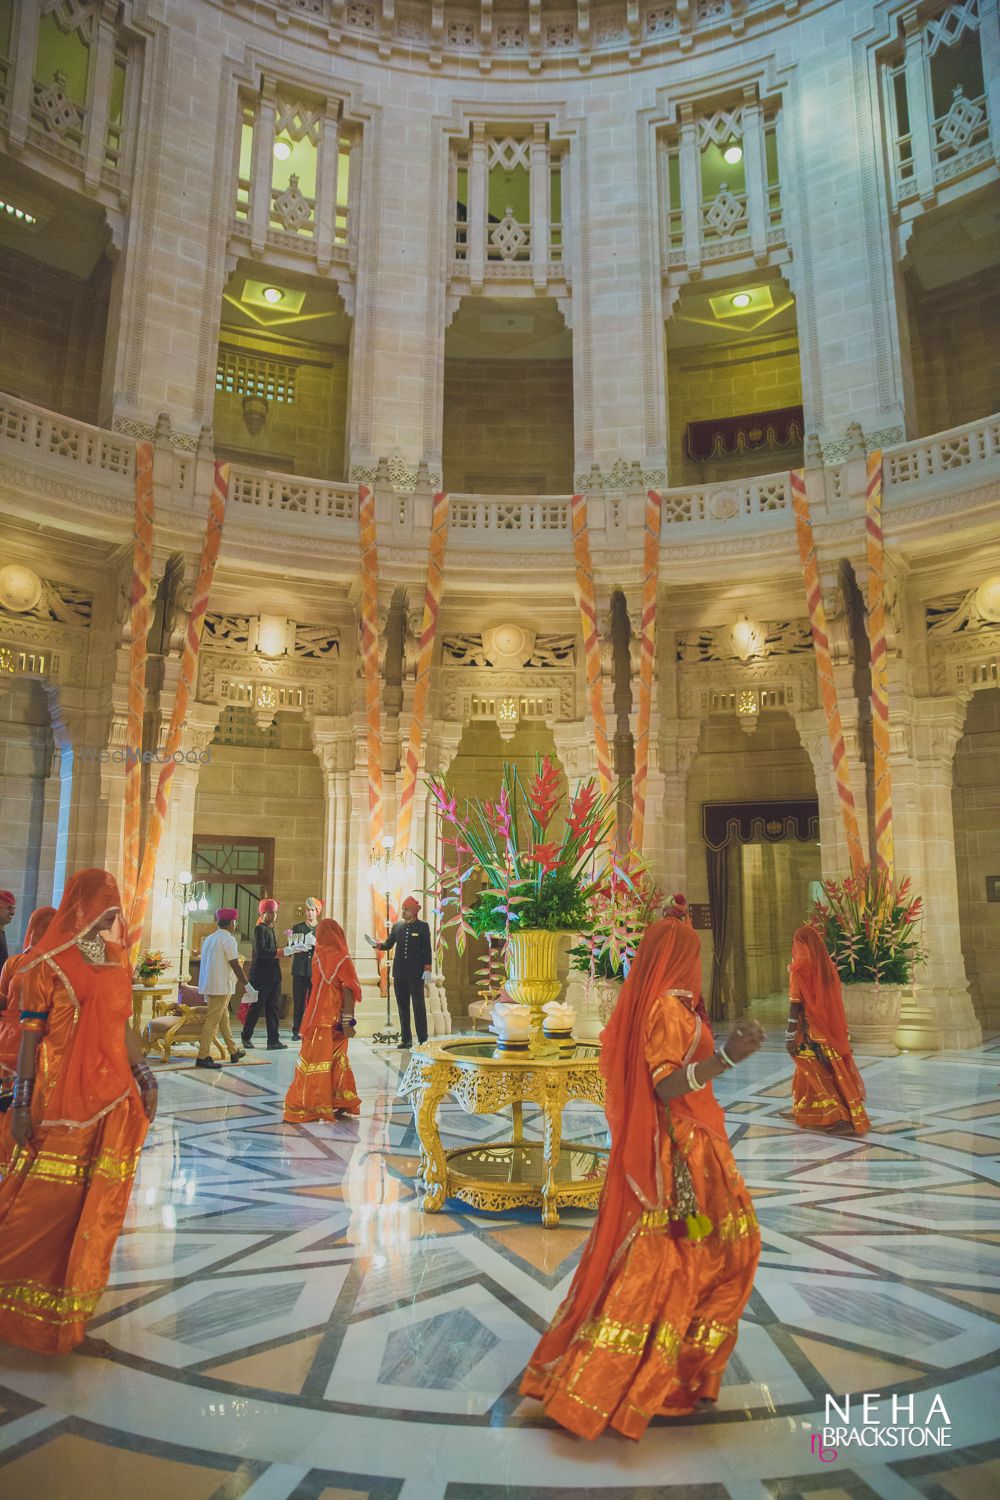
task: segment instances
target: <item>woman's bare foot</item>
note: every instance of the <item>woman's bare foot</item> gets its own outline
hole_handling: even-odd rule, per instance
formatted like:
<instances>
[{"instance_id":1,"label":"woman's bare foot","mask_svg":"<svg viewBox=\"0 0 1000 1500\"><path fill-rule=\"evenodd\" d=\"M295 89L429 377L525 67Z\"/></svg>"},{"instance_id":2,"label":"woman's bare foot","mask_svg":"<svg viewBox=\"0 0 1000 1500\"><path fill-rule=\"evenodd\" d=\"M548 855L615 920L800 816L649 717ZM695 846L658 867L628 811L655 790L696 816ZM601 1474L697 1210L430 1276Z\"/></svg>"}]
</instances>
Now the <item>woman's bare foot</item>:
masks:
<instances>
[{"instance_id":1,"label":"woman's bare foot","mask_svg":"<svg viewBox=\"0 0 1000 1500\"><path fill-rule=\"evenodd\" d=\"M107 1340L87 1335L78 1347L77 1352L89 1357L100 1358L112 1358L115 1352L113 1347Z\"/></svg>"}]
</instances>

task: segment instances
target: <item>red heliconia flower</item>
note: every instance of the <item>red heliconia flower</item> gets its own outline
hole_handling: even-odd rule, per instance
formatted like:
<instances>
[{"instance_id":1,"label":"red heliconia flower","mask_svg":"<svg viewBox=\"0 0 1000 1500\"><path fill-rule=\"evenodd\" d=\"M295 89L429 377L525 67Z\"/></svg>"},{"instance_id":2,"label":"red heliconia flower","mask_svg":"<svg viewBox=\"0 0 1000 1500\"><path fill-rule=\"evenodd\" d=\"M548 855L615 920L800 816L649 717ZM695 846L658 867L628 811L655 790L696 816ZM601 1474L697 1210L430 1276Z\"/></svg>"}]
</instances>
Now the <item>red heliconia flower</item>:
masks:
<instances>
[{"instance_id":1,"label":"red heliconia flower","mask_svg":"<svg viewBox=\"0 0 1000 1500\"><path fill-rule=\"evenodd\" d=\"M559 771L547 755L542 761L527 792L527 799L535 819L543 831L547 828L559 797Z\"/></svg>"},{"instance_id":2,"label":"red heliconia flower","mask_svg":"<svg viewBox=\"0 0 1000 1500\"><path fill-rule=\"evenodd\" d=\"M457 799L453 796L449 797L444 786L437 783L431 782L431 791L437 803L440 814L451 822L455 822L457 818Z\"/></svg>"},{"instance_id":3,"label":"red heliconia flower","mask_svg":"<svg viewBox=\"0 0 1000 1500\"><path fill-rule=\"evenodd\" d=\"M527 861L538 864L545 874L560 867L561 862L559 856L559 847L553 842L545 844L537 844L531 852L525 853L522 857Z\"/></svg>"},{"instance_id":4,"label":"red heliconia flower","mask_svg":"<svg viewBox=\"0 0 1000 1500\"><path fill-rule=\"evenodd\" d=\"M571 802L567 818L568 827L575 838L581 838L592 823L593 810L597 800L597 791L593 781L589 781L580 787Z\"/></svg>"}]
</instances>

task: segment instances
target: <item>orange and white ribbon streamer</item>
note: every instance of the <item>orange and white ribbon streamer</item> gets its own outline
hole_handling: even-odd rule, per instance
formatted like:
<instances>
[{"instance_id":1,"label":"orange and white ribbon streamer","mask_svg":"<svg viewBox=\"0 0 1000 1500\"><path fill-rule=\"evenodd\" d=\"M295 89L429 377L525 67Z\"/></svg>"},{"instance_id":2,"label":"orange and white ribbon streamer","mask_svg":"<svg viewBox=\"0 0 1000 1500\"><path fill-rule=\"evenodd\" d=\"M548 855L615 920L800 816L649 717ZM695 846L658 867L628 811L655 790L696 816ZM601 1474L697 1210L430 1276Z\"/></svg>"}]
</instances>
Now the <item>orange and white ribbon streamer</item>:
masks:
<instances>
[{"instance_id":1,"label":"orange and white ribbon streamer","mask_svg":"<svg viewBox=\"0 0 1000 1500\"><path fill-rule=\"evenodd\" d=\"M641 853L644 839L646 798L655 660L656 629L662 514L662 495L657 491L647 491L644 528L644 544L640 639L639 696L635 743L635 765L632 787L633 807L632 811L631 846L635 852Z\"/></svg>"},{"instance_id":2,"label":"orange and white ribbon streamer","mask_svg":"<svg viewBox=\"0 0 1000 1500\"><path fill-rule=\"evenodd\" d=\"M154 522L153 443L141 440L136 446L133 570L130 591L130 648L127 704L122 895L125 911L130 911L138 883L142 806L142 760L147 644L151 618L151 592Z\"/></svg>"},{"instance_id":3,"label":"orange and white ribbon streamer","mask_svg":"<svg viewBox=\"0 0 1000 1500\"><path fill-rule=\"evenodd\" d=\"M170 724L162 755L154 806L143 854L136 892L128 913L126 944L133 964L137 955L154 879L158 852L167 814L172 780L176 763L174 757L180 752L190 699L195 687L203 626L215 567L221 547L229 485L229 464L217 462L214 467L214 482L210 500L206 531L188 621Z\"/></svg>"},{"instance_id":4,"label":"orange and white ribbon streamer","mask_svg":"<svg viewBox=\"0 0 1000 1500\"><path fill-rule=\"evenodd\" d=\"M866 519L868 579L867 584L867 624L870 646L871 696L874 760L874 792L876 857L892 878L894 871L894 850L889 721L889 706L885 598L884 542L882 523L882 452L876 451L867 456Z\"/></svg>"},{"instance_id":5,"label":"orange and white ribbon streamer","mask_svg":"<svg viewBox=\"0 0 1000 1500\"><path fill-rule=\"evenodd\" d=\"M403 859L409 851L414 800L428 704L433 656L443 584L443 569L448 536L449 510L448 496L444 491L434 495L429 553L428 572L425 590L419 651L408 742L404 763L397 817L396 849L399 858Z\"/></svg>"},{"instance_id":6,"label":"orange and white ribbon streamer","mask_svg":"<svg viewBox=\"0 0 1000 1500\"><path fill-rule=\"evenodd\" d=\"M855 801L851 786L835 680L833 670L809 509L803 470L792 470L789 475L798 544L806 591L820 692L825 712L839 800L852 872L857 873L865 863L860 837Z\"/></svg>"},{"instance_id":7,"label":"orange and white ribbon streamer","mask_svg":"<svg viewBox=\"0 0 1000 1500\"><path fill-rule=\"evenodd\" d=\"M369 486L360 483L358 491L358 510L361 562L361 651L364 682L369 810L369 842L373 859L381 855L380 842L384 830L381 707L382 685L379 667L379 631L377 539L374 492ZM372 886L373 913L377 931L384 927L387 917L384 894Z\"/></svg>"},{"instance_id":8,"label":"orange and white ribbon streamer","mask_svg":"<svg viewBox=\"0 0 1000 1500\"><path fill-rule=\"evenodd\" d=\"M595 586L589 536L586 497L582 494L574 494L571 499L571 512L577 593L581 618L586 679L595 746L598 781L601 794L606 795L612 791L613 779L602 687L599 632L597 627Z\"/></svg>"}]
</instances>

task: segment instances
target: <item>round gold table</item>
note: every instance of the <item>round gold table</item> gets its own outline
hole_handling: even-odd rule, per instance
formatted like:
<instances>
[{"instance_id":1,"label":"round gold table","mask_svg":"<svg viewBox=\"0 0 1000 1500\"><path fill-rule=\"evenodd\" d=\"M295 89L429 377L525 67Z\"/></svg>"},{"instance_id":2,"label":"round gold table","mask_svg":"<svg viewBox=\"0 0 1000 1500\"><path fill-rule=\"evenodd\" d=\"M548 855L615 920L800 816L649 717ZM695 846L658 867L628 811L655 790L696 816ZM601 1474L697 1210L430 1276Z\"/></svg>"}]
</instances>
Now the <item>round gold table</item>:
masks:
<instances>
[{"instance_id":1,"label":"round gold table","mask_svg":"<svg viewBox=\"0 0 1000 1500\"><path fill-rule=\"evenodd\" d=\"M559 1206L597 1207L606 1167L606 1150L572 1143L562 1150L562 1110L570 1100L584 1100L603 1107L605 1093L597 1043L581 1042L549 1055L516 1054L495 1056L495 1042L471 1036L450 1036L416 1045L397 1092L411 1100L421 1152L419 1179L425 1212L439 1212L449 1196L479 1209L500 1212L527 1205L541 1206L544 1226L557 1226ZM491 1114L512 1108L512 1136L508 1142L466 1145L446 1151L442 1145L437 1118L438 1106L449 1092L467 1114ZM541 1142L524 1141L523 1103L538 1104L544 1118Z\"/></svg>"}]
</instances>

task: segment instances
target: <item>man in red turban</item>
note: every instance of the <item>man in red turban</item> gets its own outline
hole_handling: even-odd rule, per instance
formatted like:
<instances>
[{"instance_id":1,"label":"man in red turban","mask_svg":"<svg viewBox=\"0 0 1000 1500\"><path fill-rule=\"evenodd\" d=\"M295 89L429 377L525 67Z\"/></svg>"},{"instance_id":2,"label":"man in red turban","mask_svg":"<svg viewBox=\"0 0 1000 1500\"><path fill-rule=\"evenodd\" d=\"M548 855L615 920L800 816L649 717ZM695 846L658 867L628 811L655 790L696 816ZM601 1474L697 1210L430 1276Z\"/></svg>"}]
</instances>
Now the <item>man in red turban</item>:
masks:
<instances>
[{"instance_id":1,"label":"man in red turban","mask_svg":"<svg viewBox=\"0 0 1000 1500\"><path fill-rule=\"evenodd\" d=\"M254 933L254 944L249 973L249 984L257 993L257 998L248 1010L242 1030L242 1045L244 1049L254 1049L252 1035L262 1010L265 1016L268 1050L285 1050L286 1046L279 1038L279 1023L282 977L278 960L284 953L277 946L274 928L278 907L278 902L270 897L259 901L259 920Z\"/></svg>"}]
</instances>

